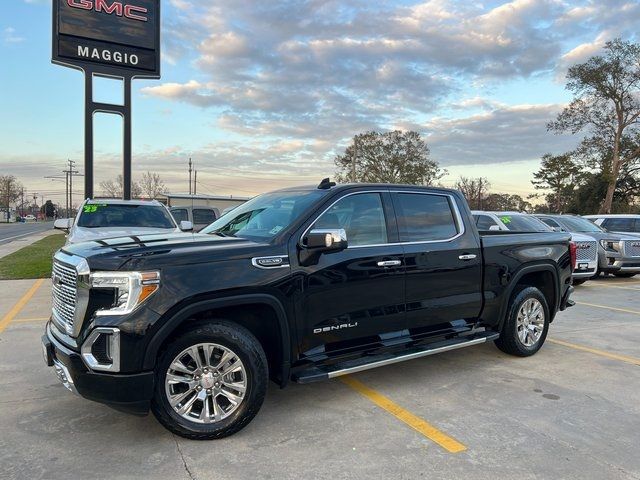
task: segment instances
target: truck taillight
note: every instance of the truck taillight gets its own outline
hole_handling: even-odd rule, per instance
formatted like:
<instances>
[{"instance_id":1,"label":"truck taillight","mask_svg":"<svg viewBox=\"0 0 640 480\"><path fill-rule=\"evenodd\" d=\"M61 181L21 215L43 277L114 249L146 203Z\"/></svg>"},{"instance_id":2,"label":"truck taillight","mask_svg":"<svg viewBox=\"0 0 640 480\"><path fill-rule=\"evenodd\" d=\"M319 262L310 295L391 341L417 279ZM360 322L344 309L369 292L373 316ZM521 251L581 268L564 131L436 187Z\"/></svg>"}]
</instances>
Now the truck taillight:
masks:
<instances>
[{"instance_id":1,"label":"truck taillight","mask_svg":"<svg viewBox=\"0 0 640 480\"><path fill-rule=\"evenodd\" d=\"M577 261L577 247L575 242L571 241L569 243L569 248L571 267L572 272L575 270Z\"/></svg>"}]
</instances>

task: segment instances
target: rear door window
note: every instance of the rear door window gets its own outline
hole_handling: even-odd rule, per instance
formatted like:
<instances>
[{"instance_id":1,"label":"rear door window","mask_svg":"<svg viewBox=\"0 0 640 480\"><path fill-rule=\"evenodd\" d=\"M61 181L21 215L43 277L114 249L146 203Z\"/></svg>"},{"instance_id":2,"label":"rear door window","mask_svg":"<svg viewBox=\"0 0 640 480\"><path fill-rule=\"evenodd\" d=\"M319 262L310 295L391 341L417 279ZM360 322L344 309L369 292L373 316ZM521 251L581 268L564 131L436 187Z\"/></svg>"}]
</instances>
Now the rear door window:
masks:
<instances>
[{"instance_id":1,"label":"rear door window","mask_svg":"<svg viewBox=\"0 0 640 480\"><path fill-rule=\"evenodd\" d=\"M188 213L187 209L173 209L172 208L171 213L174 218L178 223L182 221L189 221Z\"/></svg>"},{"instance_id":2,"label":"rear door window","mask_svg":"<svg viewBox=\"0 0 640 480\"><path fill-rule=\"evenodd\" d=\"M216 217L214 211L209 209L193 209L193 223L198 224L209 224L215 221Z\"/></svg>"},{"instance_id":3,"label":"rear door window","mask_svg":"<svg viewBox=\"0 0 640 480\"><path fill-rule=\"evenodd\" d=\"M400 242L414 242L447 240L457 235L459 231L452 208L451 201L448 196L431 194L397 193L394 195L400 238Z\"/></svg>"}]
</instances>

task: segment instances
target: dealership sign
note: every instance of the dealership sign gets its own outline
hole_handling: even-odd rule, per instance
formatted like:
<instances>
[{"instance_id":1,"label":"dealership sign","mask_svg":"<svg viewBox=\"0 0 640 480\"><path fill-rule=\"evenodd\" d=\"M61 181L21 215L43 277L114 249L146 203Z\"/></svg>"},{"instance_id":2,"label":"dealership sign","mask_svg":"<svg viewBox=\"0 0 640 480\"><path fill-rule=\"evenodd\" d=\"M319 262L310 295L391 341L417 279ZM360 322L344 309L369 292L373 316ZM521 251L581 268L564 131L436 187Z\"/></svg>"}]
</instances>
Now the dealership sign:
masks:
<instances>
[{"instance_id":1,"label":"dealership sign","mask_svg":"<svg viewBox=\"0 0 640 480\"><path fill-rule=\"evenodd\" d=\"M160 78L160 0L53 0L53 23L52 62L59 64L110 75L130 75L139 78Z\"/></svg>"}]
</instances>

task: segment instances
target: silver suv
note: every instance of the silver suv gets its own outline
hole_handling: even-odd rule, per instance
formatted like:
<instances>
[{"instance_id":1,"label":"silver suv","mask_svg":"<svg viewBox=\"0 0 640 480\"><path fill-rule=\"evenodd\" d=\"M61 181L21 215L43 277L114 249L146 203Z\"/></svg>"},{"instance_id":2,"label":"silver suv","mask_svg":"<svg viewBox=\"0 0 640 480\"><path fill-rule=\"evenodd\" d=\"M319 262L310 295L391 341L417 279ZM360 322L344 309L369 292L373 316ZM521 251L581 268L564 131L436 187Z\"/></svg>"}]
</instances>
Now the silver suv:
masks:
<instances>
[{"instance_id":1,"label":"silver suv","mask_svg":"<svg viewBox=\"0 0 640 480\"><path fill-rule=\"evenodd\" d=\"M599 252L598 273L611 274L621 277L631 277L640 271L640 237L635 239L629 235L611 232L595 223L591 222L587 218L574 215L541 215L535 215L548 225L558 231L575 232L586 234L597 239L599 243Z\"/></svg>"}]
</instances>

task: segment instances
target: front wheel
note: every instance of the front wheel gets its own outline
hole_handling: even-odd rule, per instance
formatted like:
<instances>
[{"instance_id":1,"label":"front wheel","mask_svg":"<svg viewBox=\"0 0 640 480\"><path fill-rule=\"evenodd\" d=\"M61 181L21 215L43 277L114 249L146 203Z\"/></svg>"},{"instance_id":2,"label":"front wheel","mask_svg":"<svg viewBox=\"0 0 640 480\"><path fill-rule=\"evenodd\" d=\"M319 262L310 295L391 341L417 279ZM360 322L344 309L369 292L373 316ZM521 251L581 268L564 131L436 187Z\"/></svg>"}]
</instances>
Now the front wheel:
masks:
<instances>
[{"instance_id":1,"label":"front wheel","mask_svg":"<svg viewBox=\"0 0 640 480\"><path fill-rule=\"evenodd\" d=\"M505 353L523 357L535 354L542 346L546 338L549 326L550 314L546 299L540 290L534 287L526 287L516 291L510 302L509 309L499 337L495 342L496 346Z\"/></svg>"},{"instance_id":2,"label":"front wheel","mask_svg":"<svg viewBox=\"0 0 640 480\"><path fill-rule=\"evenodd\" d=\"M616 277L623 278L631 278L635 276L637 274L635 273L616 273L614 274Z\"/></svg>"},{"instance_id":3,"label":"front wheel","mask_svg":"<svg viewBox=\"0 0 640 480\"><path fill-rule=\"evenodd\" d=\"M152 401L152 411L160 422L171 432L190 439L216 439L225 437L237 432L249 423L257 413L264 400L268 378L268 368L265 354L258 340L245 328L227 321L217 321L199 325L174 340L162 353L157 365L154 397Z\"/></svg>"}]
</instances>

